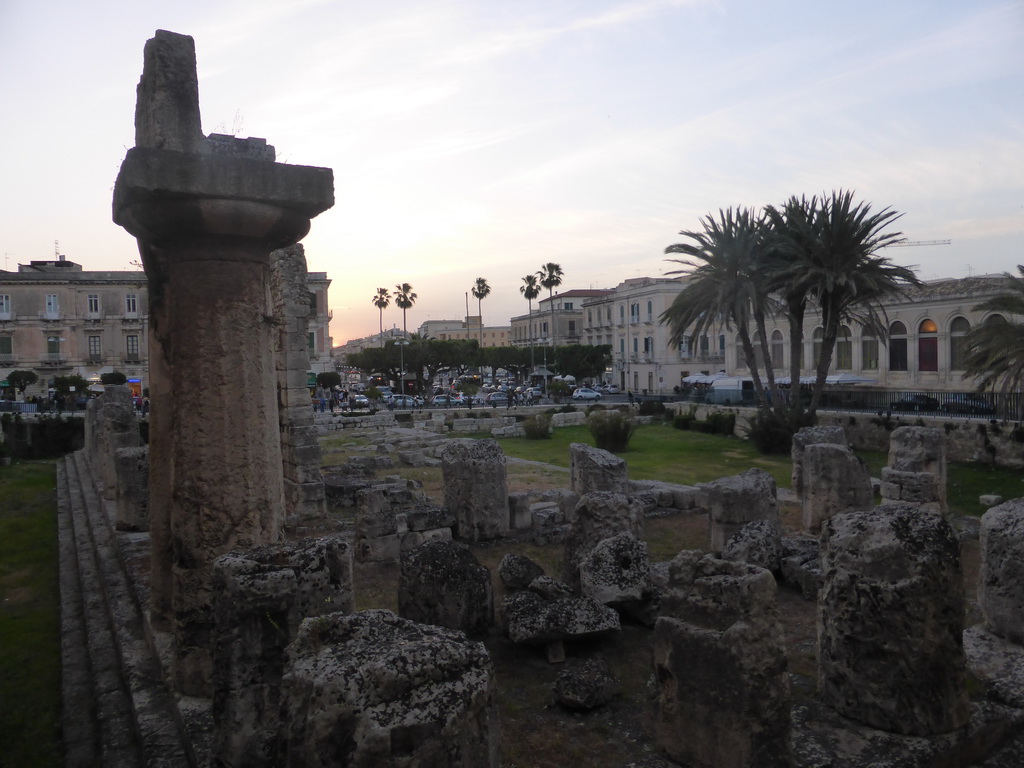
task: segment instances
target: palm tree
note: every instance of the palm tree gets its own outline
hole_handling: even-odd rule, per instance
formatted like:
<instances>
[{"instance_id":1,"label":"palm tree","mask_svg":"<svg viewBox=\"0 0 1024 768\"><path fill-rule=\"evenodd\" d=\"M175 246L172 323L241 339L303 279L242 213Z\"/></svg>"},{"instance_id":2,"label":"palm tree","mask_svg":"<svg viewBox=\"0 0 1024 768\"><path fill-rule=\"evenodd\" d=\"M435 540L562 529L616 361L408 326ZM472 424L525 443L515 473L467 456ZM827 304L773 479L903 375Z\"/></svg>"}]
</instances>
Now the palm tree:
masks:
<instances>
[{"instance_id":1,"label":"palm tree","mask_svg":"<svg viewBox=\"0 0 1024 768\"><path fill-rule=\"evenodd\" d=\"M553 351L554 349L556 340L555 325L555 316L553 298L553 289L562 284L563 271L559 264L550 262L542 266L541 270L537 274L537 279L541 286L548 288L551 314L551 345Z\"/></svg>"},{"instance_id":2,"label":"palm tree","mask_svg":"<svg viewBox=\"0 0 1024 768\"><path fill-rule=\"evenodd\" d=\"M391 298L388 288L378 287L376 294L372 297L371 301L379 310L380 335L381 347L383 347L383 310L389 306Z\"/></svg>"},{"instance_id":3,"label":"palm tree","mask_svg":"<svg viewBox=\"0 0 1024 768\"><path fill-rule=\"evenodd\" d=\"M478 300L478 314L480 326L480 347L483 348L483 339L482 300L488 296L491 291L491 289L484 277L477 277L474 286L471 290L472 295Z\"/></svg>"},{"instance_id":4,"label":"palm tree","mask_svg":"<svg viewBox=\"0 0 1024 768\"><path fill-rule=\"evenodd\" d=\"M531 356L530 361L531 374L534 368L533 349L535 335L534 331L532 315L532 301L539 296L540 290L537 275L532 273L522 277L523 283L519 290L528 302L528 332Z\"/></svg>"},{"instance_id":5,"label":"palm tree","mask_svg":"<svg viewBox=\"0 0 1024 768\"><path fill-rule=\"evenodd\" d=\"M979 389L990 388L994 390L998 384L1002 392L1019 391L1024 382L1024 323L1009 319L1003 314L990 316L986 321L972 329L965 338L966 350L965 365L966 374L980 378ZM974 306L973 310L999 312L1024 317L1024 265L1018 265L1019 277L1004 272L1004 293L992 297Z\"/></svg>"},{"instance_id":6,"label":"palm tree","mask_svg":"<svg viewBox=\"0 0 1024 768\"><path fill-rule=\"evenodd\" d=\"M711 213L702 219L702 231L683 231L679 233L691 241L668 246L665 252L684 254L692 259L670 259L685 268L667 274L689 274L691 279L660 317L670 326L670 343L678 345L688 334L692 345L708 331L720 325L730 328L736 326L744 356L753 381L758 404L765 410L768 406L757 365L755 352L750 335L751 320L758 329L765 354L766 370L771 371L770 351L766 343L765 314L770 303L761 279L757 279L764 247L763 219L747 208L719 210L717 220Z\"/></svg>"},{"instance_id":7,"label":"palm tree","mask_svg":"<svg viewBox=\"0 0 1024 768\"><path fill-rule=\"evenodd\" d=\"M770 209L768 214L773 224L774 246L779 266L768 279L773 287L788 286L790 291L805 294L821 313L823 332L820 357L816 362L816 378L808 414L813 416L820 401L842 323L854 321L876 332L880 338L885 338L883 299L905 293L906 287L921 285L912 269L896 265L878 255L878 251L903 239L902 233L884 231L902 215L888 208L873 214L868 203L854 203L852 192L839 190L810 203L790 201L781 213Z\"/></svg>"},{"instance_id":8,"label":"palm tree","mask_svg":"<svg viewBox=\"0 0 1024 768\"><path fill-rule=\"evenodd\" d=\"M417 298L417 294L412 291L412 286L406 282L395 286L395 305L402 309L403 315L403 338L407 337L406 314L407 310L413 306Z\"/></svg>"}]
</instances>

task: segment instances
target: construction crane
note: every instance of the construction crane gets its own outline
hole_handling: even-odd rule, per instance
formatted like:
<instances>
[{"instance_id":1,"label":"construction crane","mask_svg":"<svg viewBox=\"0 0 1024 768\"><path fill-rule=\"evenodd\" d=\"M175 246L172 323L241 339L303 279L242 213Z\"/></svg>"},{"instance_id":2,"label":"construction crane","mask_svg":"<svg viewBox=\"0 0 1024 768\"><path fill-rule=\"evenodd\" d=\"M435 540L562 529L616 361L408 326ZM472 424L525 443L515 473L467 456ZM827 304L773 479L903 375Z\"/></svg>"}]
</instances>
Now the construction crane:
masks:
<instances>
[{"instance_id":1,"label":"construction crane","mask_svg":"<svg viewBox=\"0 0 1024 768\"><path fill-rule=\"evenodd\" d=\"M900 247L923 246L948 245L952 243L950 239L934 240L912 241L907 239L903 239L892 243L888 247Z\"/></svg>"}]
</instances>

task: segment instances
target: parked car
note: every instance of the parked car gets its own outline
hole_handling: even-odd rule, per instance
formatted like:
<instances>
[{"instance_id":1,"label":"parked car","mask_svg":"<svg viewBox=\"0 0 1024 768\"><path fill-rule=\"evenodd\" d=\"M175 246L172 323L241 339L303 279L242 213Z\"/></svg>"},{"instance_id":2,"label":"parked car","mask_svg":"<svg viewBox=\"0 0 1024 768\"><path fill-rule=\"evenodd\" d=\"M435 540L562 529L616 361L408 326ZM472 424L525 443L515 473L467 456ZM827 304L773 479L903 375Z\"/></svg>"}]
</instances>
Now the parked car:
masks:
<instances>
[{"instance_id":1,"label":"parked car","mask_svg":"<svg viewBox=\"0 0 1024 768\"><path fill-rule=\"evenodd\" d=\"M937 411L940 405L938 400L928 395L919 394L909 396L892 403L889 408L893 411Z\"/></svg>"},{"instance_id":2,"label":"parked car","mask_svg":"<svg viewBox=\"0 0 1024 768\"><path fill-rule=\"evenodd\" d=\"M601 387L599 391L605 395L615 395L621 393L617 385L611 384L606 384Z\"/></svg>"},{"instance_id":3,"label":"parked car","mask_svg":"<svg viewBox=\"0 0 1024 768\"><path fill-rule=\"evenodd\" d=\"M465 402L461 394L453 393L435 395L432 400L432 404L436 407L447 407L451 405L461 405Z\"/></svg>"},{"instance_id":4,"label":"parked car","mask_svg":"<svg viewBox=\"0 0 1024 768\"><path fill-rule=\"evenodd\" d=\"M575 400L600 400L602 396L601 393L593 389L584 387L585 388L578 388L573 392L572 397Z\"/></svg>"},{"instance_id":5,"label":"parked car","mask_svg":"<svg viewBox=\"0 0 1024 768\"><path fill-rule=\"evenodd\" d=\"M351 398L353 408L368 408L370 404L369 399L365 395L361 394L357 394Z\"/></svg>"},{"instance_id":6,"label":"parked car","mask_svg":"<svg viewBox=\"0 0 1024 768\"><path fill-rule=\"evenodd\" d=\"M957 414L996 415L996 409L991 403L978 396L968 394L954 393L946 397L940 408L943 412Z\"/></svg>"},{"instance_id":7,"label":"parked car","mask_svg":"<svg viewBox=\"0 0 1024 768\"><path fill-rule=\"evenodd\" d=\"M411 408L420 406L423 402L421 398L403 394L394 394L389 401L394 408Z\"/></svg>"},{"instance_id":8,"label":"parked car","mask_svg":"<svg viewBox=\"0 0 1024 768\"><path fill-rule=\"evenodd\" d=\"M487 405L498 406L508 405L509 397L508 393L501 391L496 391L487 395L486 399Z\"/></svg>"}]
</instances>

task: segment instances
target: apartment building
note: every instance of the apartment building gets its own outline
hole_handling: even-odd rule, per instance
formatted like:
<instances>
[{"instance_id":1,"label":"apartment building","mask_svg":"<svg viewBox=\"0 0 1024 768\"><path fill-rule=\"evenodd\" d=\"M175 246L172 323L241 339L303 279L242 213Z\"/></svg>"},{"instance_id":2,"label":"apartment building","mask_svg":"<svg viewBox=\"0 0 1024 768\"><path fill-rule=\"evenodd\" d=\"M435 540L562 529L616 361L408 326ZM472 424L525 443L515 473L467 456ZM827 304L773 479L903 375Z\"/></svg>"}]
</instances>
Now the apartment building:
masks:
<instances>
[{"instance_id":1,"label":"apartment building","mask_svg":"<svg viewBox=\"0 0 1024 768\"><path fill-rule=\"evenodd\" d=\"M557 346L586 343L584 339L583 306L586 301L607 296L611 291L607 289L574 289L538 300L532 313L512 317L510 330L511 346Z\"/></svg>"},{"instance_id":2,"label":"apartment building","mask_svg":"<svg viewBox=\"0 0 1024 768\"><path fill-rule=\"evenodd\" d=\"M130 387L139 395L148 385L148 338L149 310L147 277L143 271L86 271L78 264L59 256L54 261L33 261L14 272L0 270L0 383L13 370L33 370L40 378L25 394L45 396L55 376L79 375L91 382L99 382L101 374L118 371L126 375ZM327 294L330 282L325 273L309 273L307 282L313 300L307 335L312 371L333 370Z\"/></svg>"}]
</instances>

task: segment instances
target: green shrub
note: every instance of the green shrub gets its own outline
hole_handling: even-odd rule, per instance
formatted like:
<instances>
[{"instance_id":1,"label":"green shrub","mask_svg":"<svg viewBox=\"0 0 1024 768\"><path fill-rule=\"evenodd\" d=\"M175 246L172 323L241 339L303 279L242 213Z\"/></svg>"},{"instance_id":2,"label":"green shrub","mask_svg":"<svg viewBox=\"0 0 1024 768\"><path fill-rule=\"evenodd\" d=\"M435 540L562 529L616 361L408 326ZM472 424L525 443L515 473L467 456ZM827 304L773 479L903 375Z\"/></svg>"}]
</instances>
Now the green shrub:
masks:
<instances>
[{"instance_id":1,"label":"green shrub","mask_svg":"<svg viewBox=\"0 0 1024 768\"><path fill-rule=\"evenodd\" d=\"M644 400L640 402L638 412L640 416L659 416L664 417L666 414L666 409L664 403L659 400Z\"/></svg>"},{"instance_id":2,"label":"green shrub","mask_svg":"<svg viewBox=\"0 0 1024 768\"><path fill-rule=\"evenodd\" d=\"M673 427L682 430L689 430L695 419L691 414L677 414L673 420Z\"/></svg>"},{"instance_id":3,"label":"green shrub","mask_svg":"<svg viewBox=\"0 0 1024 768\"><path fill-rule=\"evenodd\" d=\"M705 433L732 436L735 430L736 414L729 412L711 412L703 422L696 422L696 426L697 430Z\"/></svg>"},{"instance_id":4,"label":"green shrub","mask_svg":"<svg viewBox=\"0 0 1024 768\"><path fill-rule=\"evenodd\" d=\"M587 426L598 448L613 452L620 452L625 451L635 430L635 424L620 410L594 412L587 419Z\"/></svg>"},{"instance_id":5,"label":"green shrub","mask_svg":"<svg viewBox=\"0 0 1024 768\"><path fill-rule=\"evenodd\" d=\"M551 415L544 413L540 413L535 415L524 421L523 425L525 438L533 440L551 439L551 423L552 419Z\"/></svg>"},{"instance_id":6,"label":"green shrub","mask_svg":"<svg viewBox=\"0 0 1024 768\"><path fill-rule=\"evenodd\" d=\"M747 436L759 452L766 454L787 454L791 452L794 430L787 419L774 413L768 413L758 412L751 420L747 432Z\"/></svg>"}]
</instances>

